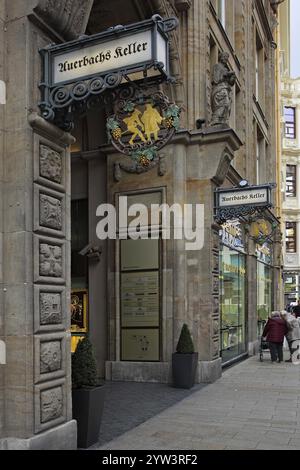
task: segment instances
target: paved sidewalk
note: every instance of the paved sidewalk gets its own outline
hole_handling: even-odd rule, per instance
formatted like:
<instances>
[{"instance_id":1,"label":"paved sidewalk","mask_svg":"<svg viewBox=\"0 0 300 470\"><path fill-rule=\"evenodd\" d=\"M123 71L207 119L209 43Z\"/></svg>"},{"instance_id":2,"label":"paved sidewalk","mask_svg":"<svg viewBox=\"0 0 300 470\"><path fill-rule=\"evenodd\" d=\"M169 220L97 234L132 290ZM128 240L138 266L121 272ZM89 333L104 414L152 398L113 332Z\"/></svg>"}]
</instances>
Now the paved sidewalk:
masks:
<instances>
[{"instance_id":1,"label":"paved sidewalk","mask_svg":"<svg viewBox=\"0 0 300 470\"><path fill-rule=\"evenodd\" d=\"M257 356L249 359L225 371L221 379L192 394L178 403L117 438L103 445L97 449L128 449L135 450L142 449L146 450L155 449L165 450L240 449L279 449L296 450L300 449L300 367L289 363L271 364L268 359L260 363Z\"/></svg>"},{"instance_id":2,"label":"paved sidewalk","mask_svg":"<svg viewBox=\"0 0 300 470\"><path fill-rule=\"evenodd\" d=\"M97 447L121 435L144 422L187 397L206 386L205 384L197 384L190 390L174 388L166 384L150 383L124 382L106 382L106 394L98 444L95 445ZM96 447L92 445L91 449Z\"/></svg>"}]
</instances>

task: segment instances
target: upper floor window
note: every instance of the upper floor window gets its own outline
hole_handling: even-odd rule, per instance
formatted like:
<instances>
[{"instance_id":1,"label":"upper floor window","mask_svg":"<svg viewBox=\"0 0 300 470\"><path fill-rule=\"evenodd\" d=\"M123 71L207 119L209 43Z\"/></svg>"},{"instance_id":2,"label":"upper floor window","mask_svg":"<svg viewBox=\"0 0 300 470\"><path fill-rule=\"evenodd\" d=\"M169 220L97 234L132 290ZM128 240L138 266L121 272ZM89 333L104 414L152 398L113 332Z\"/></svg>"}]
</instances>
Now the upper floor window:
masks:
<instances>
[{"instance_id":1,"label":"upper floor window","mask_svg":"<svg viewBox=\"0 0 300 470\"><path fill-rule=\"evenodd\" d=\"M285 129L285 136L286 138L295 139L296 137L296 118L295 107L284 107L284 111Z\"/></svg>"},{"instance_id":2,"label":"upper floor window","mask_svg":"<svg viewBox=\"0 0 300 470\"><path fill-rule=\"evenodd\" d=\"M220 21L223 27L225 28L226 24L225 7L226 0L217 0L217 13Z\"/></svg>"},{"instance_id":3,"label":"upper floor window","mask_svg":"<svg viewBox=\"0 0 300 470\"><path fill-rule=\"evenodd\" d=\"M296 197L296 165L287 165L286 168L286 196L289 197Z\"/></svg>"},{"instance_id":4,"label":"upper floor window","mask_svg":"<svg viewBox=\"0 0 300 470\"><path fill-rule=\"evenodd\" d=\"M296 222L286 222L285 238L286 246L286 252L289 253L296 253Z\"/></svg>"}]
</instances>

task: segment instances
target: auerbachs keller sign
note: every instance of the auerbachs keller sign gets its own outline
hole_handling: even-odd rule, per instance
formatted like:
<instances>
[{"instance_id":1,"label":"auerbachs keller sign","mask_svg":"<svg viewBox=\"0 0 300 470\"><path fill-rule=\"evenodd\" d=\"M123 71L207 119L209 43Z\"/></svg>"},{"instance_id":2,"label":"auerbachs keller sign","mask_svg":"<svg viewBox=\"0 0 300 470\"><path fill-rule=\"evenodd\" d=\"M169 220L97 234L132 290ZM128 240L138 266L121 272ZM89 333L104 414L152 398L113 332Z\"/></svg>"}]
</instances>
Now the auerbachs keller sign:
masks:
<instances>
[{"instance_id":1,"label":"auerbachs keller sign","mask_svg":"<svg viewBox=\"0 0 300 470\"><path fill-rule=\"evenodd\" d=\"M232 188L217 188L215 192L215 215L217 220L223 222L227 220L238 219L259 213L273 207L272 202L272 188L274 188L274 184L264 184L260 185Z\"/></svg>"},{"instance_id":2,"label":"auerbachs keller sign","mask_svg":"<svg viewBox=\"0 0 300 470\"><path fill-rule=\"evenodd\" d=\"M79 101L86 101L91 97L101 94L108 89L112 89L128 81L146 80L156 82L160 82L171 79L169 72L169 38L168 33L177 27L179 21L175 17L164 19L159 15L154 15L151 19L125 26L119 25L112 27L105 31L91 36L81 36L76 40L61 44L51 45L40 50L43 62L43 80L40 84L42 99L39 104L43 117L59 125L62 115L70 111L70 106ZM59 127L66 128L66 122Z\"/></svg>"},{"instance_id":3,"label":"auerbachs keller sign","mask_svg":"<svg viewBox=\"0 0 300 470\"><path fill-rule=\"evenodd\" d=\"M157 59L162 65L162 70L167 71L167 50L165 38L158 32L156 38L153 38L150 30L139 33L136 33L129 36L122 37L105 42L101 42L65 53L54 55L52 58L53 84L58 84L63 82L72 81L96 74L102 74L109 71L113 71L134 66L137 67L141 64L151 61L153 52L153 41L157 39ZM158 75L158 70L154 70L152 73Z\"/></svg>"}]
</instances>

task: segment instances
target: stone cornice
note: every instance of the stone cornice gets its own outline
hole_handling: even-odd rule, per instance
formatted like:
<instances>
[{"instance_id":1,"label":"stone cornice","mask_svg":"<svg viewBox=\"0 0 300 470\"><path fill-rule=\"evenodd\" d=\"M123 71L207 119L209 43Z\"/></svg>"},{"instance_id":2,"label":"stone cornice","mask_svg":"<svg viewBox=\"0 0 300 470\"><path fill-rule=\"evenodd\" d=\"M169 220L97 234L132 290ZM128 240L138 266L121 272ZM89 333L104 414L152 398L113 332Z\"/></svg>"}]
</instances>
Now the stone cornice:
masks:
<instances>
[{"instance_id":1,"label":"stone cornice","mask_svg":"<svg viewBox=\"0 0 300 470\"><path fill-rule=\"evenodd\" d=\"M65 146L68 146L75 143L76 139L69 133L63 131L56 126L47 121L43 118L38 114L38 113L34 112L28 115L28 121L32 128L41 134L47 137L51 136L57 142Z\"/></svg>"}]
</instances>

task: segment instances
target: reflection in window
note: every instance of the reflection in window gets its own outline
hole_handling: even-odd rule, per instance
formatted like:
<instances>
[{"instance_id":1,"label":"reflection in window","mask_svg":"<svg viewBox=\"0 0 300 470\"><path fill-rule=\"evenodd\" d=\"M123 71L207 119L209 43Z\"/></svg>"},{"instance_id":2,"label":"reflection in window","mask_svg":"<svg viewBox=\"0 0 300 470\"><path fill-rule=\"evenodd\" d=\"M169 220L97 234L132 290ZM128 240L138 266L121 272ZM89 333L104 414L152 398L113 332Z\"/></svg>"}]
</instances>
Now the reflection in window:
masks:
<instances>
[{"instance_id":1,"label":"reflection in window","mask_svg":"<svg viewBox=\"0 0 300 470\"><path fill-rule=\"evenodd\" d=\"M289 197L296 197L296 165L287 165L286 168L286 196Z\"/></svg>"},{"instance_id":2,"label":"reflection in window","mask_svg":"<svg viewBox=\"0 0 300 470\"><path fill-rule=\"evenodd\" d=\"M224 28L225 28L226 24L225 8L225 4L226 0L217 0L217 13L221 23Z\"/></svg>"},{"instance_id":3,"label":"reflection in window","mask_svg":"<svg viewBox=\"0 0 300 470\"><path fill-rule=\"evenodd\" d=\"M223 245L221 255L220 288L221 331L221 352L223 363L237 356L245 351L245 277L246 273L245 264L245 256Z\"/></svg>"},{"instance_id":4,"label":"reflection in window","mask_svg":"<svg viewBox=\"0 0 300 470\"><path fill-rule=\"evenodd\" d=\"M295 253L296 251L296 222L286 222L285 238L286 246L286 252L289 253Z\"/></svg>"},{"instance_id":5,"label":"reflection in window","mask_svg":"<svg viewBox=\"0 0 300 470\"><path fill-rule=\"evenodd\" d=\"M285 136L286 138L295 139L296 137L296 124L295 107L284 107L284 111L285 129Z\"/></svg>"},{"instance_id":6,"label":"reflection in window","mask_svg":"<svg viewBox=\"0 0 300 470\"><path fill-rule=\"evenodd\" d=\"M272 310L272 289L271 268L268 266L258 261L257 266L257 305L258 327L258 337L261 337L263 329L268 317Z\"/></svg>"}]
</instances>

